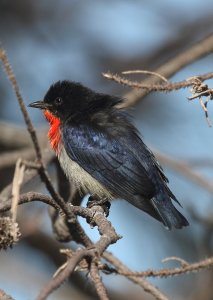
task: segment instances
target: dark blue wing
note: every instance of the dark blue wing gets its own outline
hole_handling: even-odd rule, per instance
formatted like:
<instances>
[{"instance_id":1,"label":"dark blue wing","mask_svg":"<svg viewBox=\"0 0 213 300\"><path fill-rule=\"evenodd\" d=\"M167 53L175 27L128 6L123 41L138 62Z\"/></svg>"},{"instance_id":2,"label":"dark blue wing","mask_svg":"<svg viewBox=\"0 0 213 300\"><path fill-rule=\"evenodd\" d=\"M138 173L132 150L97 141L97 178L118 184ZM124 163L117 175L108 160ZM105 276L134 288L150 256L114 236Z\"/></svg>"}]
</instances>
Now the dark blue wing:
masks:
<instances>
[{"instance_id":1,"label":"dark blue wing","mask_svg":"<svg viewBox=\"0 0 213 300\"><path fill-rule=\"evenodd\" d=\"M76 127L64 125L62 133L63 140L66 152L70 158L79 164L79 165L104 186L110 190L116 197L127 199L131 199L133 195L140 195L145 198L151 198L155 193L155 187L152 181L148 176L147 171L135 155L131 149L126 146L124 142L116 139L108 133L104 133L90 127L82 125Z\"/></svg>"}]
</instances>

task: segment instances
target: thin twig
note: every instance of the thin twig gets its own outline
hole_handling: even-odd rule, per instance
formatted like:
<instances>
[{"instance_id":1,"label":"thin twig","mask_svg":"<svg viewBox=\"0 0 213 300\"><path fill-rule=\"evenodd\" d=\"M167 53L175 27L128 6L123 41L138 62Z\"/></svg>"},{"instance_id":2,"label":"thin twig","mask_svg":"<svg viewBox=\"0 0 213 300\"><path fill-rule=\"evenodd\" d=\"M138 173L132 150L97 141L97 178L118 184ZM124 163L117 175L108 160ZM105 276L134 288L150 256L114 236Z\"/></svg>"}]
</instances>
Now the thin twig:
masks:
<instances>
[{"instance_id":1,"label":"thin twig","mask_svg":"<svg viewBox=\"0 0 213 300\"><path fill-rule=\"evenodd\" d=\"M191 86L194 84L194 80L192 78L184 80L179 82L171 83L171 82L159 84L147 84L143 82L132 81L124 78L116 74L113 74L109 72L107 73L103 73L103 76L107 79L111 80L123 85L134 88L143 89L147 90L148 92L155 91L168 92ZM199 77L202 81L213 78L213 72L210 72L202 75L198 75L195 77Z\"/></svg>"},{"instance_id":2,"label":"thin twig","mask_svg":"<svg viewBox=\"0 0 213 300\"><path fill-rule=\"evenodd\" d=\"M34 179L38 176L38 170L36 169L30 169L29 171L25 173L24 179L22 185L21 190L25 187L26 187L29 182ZM11 195L12 189L12 185L10 182L0 193L0 200L1 204L7 202ZM48 166L51 164L52 160L52 153L47 151L45 151L43 157L43 159L46 165Z\"/></svg>"},{"instance_id":3,"label":"thin twig","mask_svg":"<svg viewBox=\"0 0 213 300\"><path fill-rule=\"evenodd\" d=\"M42 193L31 192L26 193L21 195L20 196L18 200L18 205L26 203L29 203L33 201L39 201L51 206L60 211L60 207L50 196L41 194ZM11 209L12 202L12 198L10 198L6 201L0 201L0 212L5 212Z\"/></svg>"},{"instance_id":4,"label":"thin twig","mask_svg":"<svg viewBox=\"0 0 213 300\"><path fill-rule=\"evenodd\" d=\"M67 213L66 207L66 203L64 201L60 196L55 190L52 184L47 171L43 163L41 150L39 145L36 132L33 126L29 116L22 97L20 91L18 84L16 80L15 75L13 71L7 56L6 51L2 48L0 48L0 58L3 64L5 71L12 86L14 90L21 110L26 124L27 128L32 140L36 154L38 162L41 166L39 172L40 176L42 180L46 185L47 188L51 195L60 206L62 210L66 213Z\"/></svg>"},{"instance_id":5,"label":"thin twig","mask_svg":"<svg viewBox=\"0 0 213 300\"><path fill-rule=\"evenodd\" d=\"M176 261L180 263L183 267L188 265L190 264L183 259L179 257L173 256L169 257L166 257L166 258L162 260L162 264L163 263L171 261Z\"/></svg>"},{"instance_id":6,"label":"thin twig","mask_svg":"<svg viewBox=\"0 0 213 300\"><path fill-rule=\"evenodd\" d=\"M106 289L102 281L101 276L100 276L98 267L95 262L91 262L90 269L90 275L96 289L98 295L101 300L109 300Z\"/></svg>"},{"instance_id":7,"label":"thin twig","mask_svg":"<svg viewBox=\"0 0 213 300\"><path fill-rule=\"evenodd\" d=\"M85 255L88 255L88 250L86 249L81 249L73 253L72 258L69 259L67 263L66 268L63 269L63 271L59 272L57 276L53 277L49 282L42 290L36 299L37 300L44 300L55 290L73 273L76 267L81 260Z\"/></svg>"},{"instance_id":8,"label":"thin twig","mask_svg":"<svg viewBox=\"0 0 213 300\"><path fill-rule=\"evenodd\" d=\"M167 277L196 272L213 267L213 257L211 257L195 263L189 264L190 263L185 264L181 264L181 267L177 268L166 269L162 269L157 271L153 270L144 271L140 272L123 272L118 270L118 274L125 276L145 277L156 277L167 278Z\"/></svg>"},{"instance_id":9,"label":"thin twig","mask_svg":"<svg viewBox=\"0 0 213 300\"><path fill-rule=\"evenodd\" d=\"M42 157L41 151L40 148L37 137L36 132L33 126L26 109L23 99L21 95L20 90L18 85L13 71L7 56L6 51L2 48L0 48L0 59L1 59L6 73L16 95L19 105L25 121L29 134L30 132L32 143L33 141L34 147L38 160L41 161Z\"/></svg>"},{"instance_id":10,"label":"thin twig","mask_svg":"<svg viewBox=\"0 0 213 300\"><path fill-rule=\"evenodd\" d=\"M213 50L213 34L212 34L197 42L188 49L183 51L183 52L171 59L153 71L156 73L158 73L167 78L169 78L183 68L188 65L197 60L210 54L212 54ZM129 92L124 95L124 99L126 99L126 101L122 103L122 108L126 107L133 106L149 93L150 93L150 90L133 90ZM144 84L151 85L159 82L159 79L155 77L152 77L144 80Z\"/></svg>"},{"instance_id":11,"label":"thin twig","mask_svg":"<svg viewBox=\"0 0 213 300\"><path fill-rule=\"evenodd\" d=\"M153 75L158 77L164 81L167 82L169 81L162 75L158 73L152 71L144 70L127 70L129 71L124 71L121 73L125 75L132 74L144 74Z\"/></svg>"},{"instance_id":12,"label":"thin twig","mask_svg":"<svg viewBox=\"0 0 213 300\"><path fill-rule=\"evenodd\" d=\"M44 299L57 288L74 272L75 268L78 264L83 258L90 257L91 259L95 258L99 260L105 250L110 245L116 242L120 237L116 233L110 222L106 218L104 213L104 209L100 206L94 206L90 208L75 207L71 206L70 210L74 213L90 220L90 223L96 224L101 236L99 240L91 246L87 248L78 250L72 254L72 256L62 268L56 277L52 278L47 285L43 289L36 300L42 300ZM100 281L96 278L98 286L97 285L98 293L103 290L100 285ZM107 299L106 297L102 299Z\"/></svg>"},{"instance_id":13,"label":"thin twig","mask_svg":"<svg viewBox=\"0 0 213 300\"><path fill-rule=\"evenodd\" d=\"M160 290L145 279L129 275L131 276L127 276L128 279L133 282L142 287L144 291L152 295L155 299L160 300L169 300L167 296L163 294ZM104 258L116 268L117 268L118 272L129 272L129 270L119 259L114 257L111 253L107 252L105 252L103 256Z\"/></svg>"},{"instance_id":14,"label":"thin twig","mask_svg":"<svg viewBox=\"0 0 213 300\"><path fill-rule=\"evenodd\" d=\"M24 175L25 166L22 162L21 159L17 159L19 160L17 161L14 175L13 179L12 188L12 194L11 199L12 197L11 213L13 222L17 221L16 220L17 212L17 208L19 200L20 188L23 181Z\"/></svg>"},{"instance_id":15,"label":"thin twig","mask_svg":"<svg viewBox=\"0 0 213 300\"><path fill-rule=\"evenodd\" d=\"M213 99L213 90L208 87L208 85L202 82L199 77L191 77L194 79L194 83L191 90L192 96L187 98L189 99L187 100L193 100L197 98L198 98L201 106L205 114L206 119L209 127L211 127L211 122L208 115L208 108L207 110L208 101ZM207 99L203 104L203 99L200 97L204 96L208 98Z\"/></svg>"}]
</instances>

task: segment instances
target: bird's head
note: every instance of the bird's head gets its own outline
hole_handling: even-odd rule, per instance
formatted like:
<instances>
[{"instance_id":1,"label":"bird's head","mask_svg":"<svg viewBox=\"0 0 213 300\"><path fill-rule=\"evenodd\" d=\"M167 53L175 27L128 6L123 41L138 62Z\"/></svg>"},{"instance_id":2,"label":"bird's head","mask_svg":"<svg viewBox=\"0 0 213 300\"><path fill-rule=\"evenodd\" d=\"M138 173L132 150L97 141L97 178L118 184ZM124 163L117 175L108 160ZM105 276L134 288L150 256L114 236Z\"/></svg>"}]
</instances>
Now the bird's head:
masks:
<instances>
[{"instance_id":1,"label":"bird's head","mask_svg":"<svg viewBox=\"0 0 213 300\"><path fill-rule=\"evenodd\" d=\"M62 122L70 118L81 118L95 112L103 110L112 107L122 101L121 99L113 96L97 93L79 83L71 81L63 80L65 81L59 81L52 85L51 85L44 98L44 100L34 102L29 105L31 107L38 108L51 113L55 117L59 118Z\"/></svg>"},{"instance_id":2,"label":"bird's head","mask_svg":"<svg viewBox=\"0 0 213 300\"><path fill-rule=\"evenodd\" d=\"M54 116L58 118L62 121L75 114L82 111L87 107L88 103L88 98L91 98L91 91L79 83L63 80L65 81L59 81L52 85L50 87L42 101L37 101L30 104L29 106L34 108L38 108L50 112Z\"/></svg>"}]
</instances>

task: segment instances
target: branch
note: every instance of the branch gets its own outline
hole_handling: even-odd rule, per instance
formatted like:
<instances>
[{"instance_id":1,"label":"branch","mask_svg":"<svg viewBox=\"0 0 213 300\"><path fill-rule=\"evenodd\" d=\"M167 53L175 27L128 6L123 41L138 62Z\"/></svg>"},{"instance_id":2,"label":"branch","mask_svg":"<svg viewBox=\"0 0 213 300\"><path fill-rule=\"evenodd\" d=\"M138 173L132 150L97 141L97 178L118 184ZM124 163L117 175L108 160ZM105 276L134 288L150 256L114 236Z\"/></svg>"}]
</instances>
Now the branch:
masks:
<instances>
[{"instance_id":1,"label":"branch","mask_svg":"<svg viewBox=\"0 0 213 300\"><path fill-rule=\"evenodd\" d=\"M104 286L100 275L99 272L98 266L94 263L96 262L92 262L90 268L90 275L92 280L94 284L98 295L100 299L104 300L108 300L109 298L107 294L107 292L105 286Z\"/></svg>"},{"instance_id":2,"label":"branch","mask_svg":"<svg viewBox=\"0 0 213 300\"><path fill-rule=\"evenodd\" d=\"M22 97L13 71L5 51L3 48L0 48L0 58L3 64L3 66L13 89L15 92L20 108L24 118L25 124L26 122L27 129L30 134L38 160L41 161L42 157L41 151L39 145L35 129L34 128L28 114Z\"/></svg>"},{"instance_id":3,"label":"branch","mask_svg":"<svg viewBox=\"0 0 213 300\"><path fill-rule=\"evenodd\" d=\"M73 213L81 216L90 220L91 223L97 225L99 232L101 236L99 240L94 244L90 247L83 249L77 250L68 261L60 270L55 277L52 278L47 285L41 292L36 300L42 300L44 299L57 288L74 272L76 267L80 262L84 258L89 258L92 260L91 263L94 263L99 260L103 253L107 248L110 245L116 242L120 237L116 233L110 222L106 219L103 208L100 206L94 206L90 208L86 208L78 207L71 206L70 208ZM96 268L93 264L92 267L92 277L95 282L96 287L98 294L104 297L100 299L106 299L106 293L105 289L102 284L99 277L97 279L97 274L94 273Z\"/></svg>"},{"instance_id":4,"label":"branch","mask_svg":"<svg viewBox=\"0 0 213 300\"><path fill-rule=\"evenodd\" d=\"M20 192L20 188L23 181L24 176L25 166L22 162L21 159L18 159L17 161L12 184L12 188L11 203L12 201L11 207L11 211L13 222L17 221L16 220L17 212L17 208L19 200Z\"/></svg>"},{"instance_id":5,"label":"branch","mask_svg":"<svg viewBox=\"0 0 213 300\"><path fill-rule=\"evenodd\" d=\"M127 276L127 278L138 285L142 287L144 291L152 295L155 299L160 300L168 300L167 296L164 295L159 289L143 278L139 278L129 275L131 276ZM117 258L114 257L111 253L107 252L105 252L103 256L103 257L115 267L117 268L117 272L119 269L119 272L129 272L131 273L127 267Z\"/></svg>"},{"instance_id":6,"label":"branch","mask_svg":"<svg viewBox=\"0 0 213 300\"><path fill-rule=\"evenodd\" d=\"M201 271L201 270L213 267L213 257L211 257L195 263L189 264L190 263L184 264L182 264L181 267L178 268L164 269L157 271L151 270L140 272L123 272L119 270L118 269L117 273L124 276L146 277L156 277L167 278L167 277L179 275L184 274Z\"/></svg>"},{"instance_id":7,"label":"branch","mask_svg":"<svg viewBox=\"0 0 213 300\"><path fill-rule=\"evenodd\" d=\"M173 83L169 82L168 83L156 84L152 83L148 84L142 82L132 81L124 78L116 74L113 74L109 72L107 73L103 73L103 76L107 79L114 81L120 84L125 85L129 87L143 89L147 90L148 92L155 91L168 92L191 86L193 86L195 81L194 79L195 78L199 78L202 81L213 78L213 72L208 73L203 75L197 75L192 78L187 79L182 81ZM121 106L124 107L124 105ZM125 105L126 107L126 102Z\"/></svg>"},{"instance_id":8,"label":"branch","mask_svg":"<svg viewBox=\"0 0 213 300\"><path fill-rule=\"evenodd\" d=\"M55 190L52 184L42 159L42 155L40 147L38 141L36 132L33 126L27 111L22 97L13 71L5 51L3 48L0 48L0 58L3 64L4 68L9 80L11 83L12 87L14 90L21 110L26 124L27 128L32 140L34 147L36 153L37 159L41 166L39 172L41 179L45 184L52 197L56 200L59 205L66 215L66 205L63 199L58 194Z\"/></svg>"},{"instance_id":9,"label":"branch","mask_svg":"<svg viewBox=\"0 0 213 300\"><path fill-rule=\"evenodd\" d=\"M198 42L188 49L183 51L183 52L171 59L161 66L154 70L156 74L157 73L167 78L171 77L173 75L186 66L197 60L210 54L213 52L213 35L211 35ZM139 91L137 89L125 94L124 98L127 99L122 105L123 108L135 105L138 102L150 92L149 90ZM150 85L158 83L160 79L152 77L144 80L144 84Z\"/></svg>"},{"instance_id":10,"label":"branch","mask_svg":"<svg viewBox=\"0 0 213 300\"><path fill-rule=\"evenodd\" d=\"M25 203L29 203L35 201L39 201L51 206L60 211L60 207L50 196L39 193L33 192L29 192L21 195L20 196L18 200L18 205L24 204ZM0 212L5 212L11 209L12 203L12 198L10 198L6 201L0 201Z\"/></svg>"},{"instance_id":11,"label":"branch","mask_svg":"<svg viewBox=\"0 0 213 300\"><path fill-rule=\"evenodd\" d=\"M73 255L68 261L65 269L59 273L58 274L58 275L52 278L47 285L48 286L45 286L36 299L37 300L45 300L48 296L49 295L61 285L74 271L79 262L87 255L89 254L89 251L86 249L80 249L82 250L77 250Z\"/></svg>"}]
</instances>

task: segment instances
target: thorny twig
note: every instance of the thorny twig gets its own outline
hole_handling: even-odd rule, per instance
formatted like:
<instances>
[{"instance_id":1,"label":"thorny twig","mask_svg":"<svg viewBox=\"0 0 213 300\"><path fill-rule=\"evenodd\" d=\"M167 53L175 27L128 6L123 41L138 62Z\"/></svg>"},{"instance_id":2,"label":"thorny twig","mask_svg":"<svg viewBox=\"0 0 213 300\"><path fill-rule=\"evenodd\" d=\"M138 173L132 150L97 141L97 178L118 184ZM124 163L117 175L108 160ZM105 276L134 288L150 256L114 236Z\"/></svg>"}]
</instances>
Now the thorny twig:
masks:
<instances>
[{"instance_id":1,"label":"thorny twig","mask_svg":"<svg viewBox=\"0 0 213 300\"><path fill-rule=\"evenodd\" d=\"M143 89L150 91L154 91L169 92L175 90L195 85L194 84L194 78L192 77L188 79L179 82L171 83L171 82L159 84L147 84L142 82L132 81L128 79L122 77L116 74L112 74L111 72L106 72L108 73L103 73L103 76L107 79L111 80L123 85L134 88ZM213 78L213 72L210 72L203 75L194 76L197 78L197 77L202 81Z\"/></svg>"},{"instance_id":2,"label":"thorny twig","mask_svg":"<svg viewBox=\"0 0 213 300\"><path fill-rule=\"evenodd\" d=\"M190 47L174 57L165 62L163 65L162 65L153 71L162 75L167 78L169 78L180 70L184 67L199 59L213 53L213 34L211 34ZM125 94L126 101L122 103L121 108L133 106L149 93L152 91L146 89L144 90L133 89L129 92ZM144 80L144 84L145 83L149 85L158 83L160 79L156 77L151 77Z\"/></svg>"},{"instance_id":3,"label":"thorny twig","mask_svg":"<svg viewBox=\"0 0 213 300\"><path fill-rule=\"evenodd\" d=\"M169 82L165 77L158 73L154 72L147 71L141 70L136 70L134 71L126 71L121 74L132 74L139 73L152 74L158 77L167 82L160 84L148 84L141 82L132 81L128 79L123 78L117 74L113 74L109 72L107 73L103 73L103 76L106 78L127 86L140 89L144 89L149 91L159 91L168 92L191 86L192 86L191 93L192 91L192 96L187 99L192 100L199 98L200 104L205 113L206 119L209 127L211 127L211 123L208 116L208 112L207 107L208 101L213 99L213 89L210 89L207 84L204 84L203 81L207 79L213 78L213 72L202 75L194 76L182 81L173 83ZM202 96L208 97L206 101L203 104Z\"/></svg>"}]
</instances>

